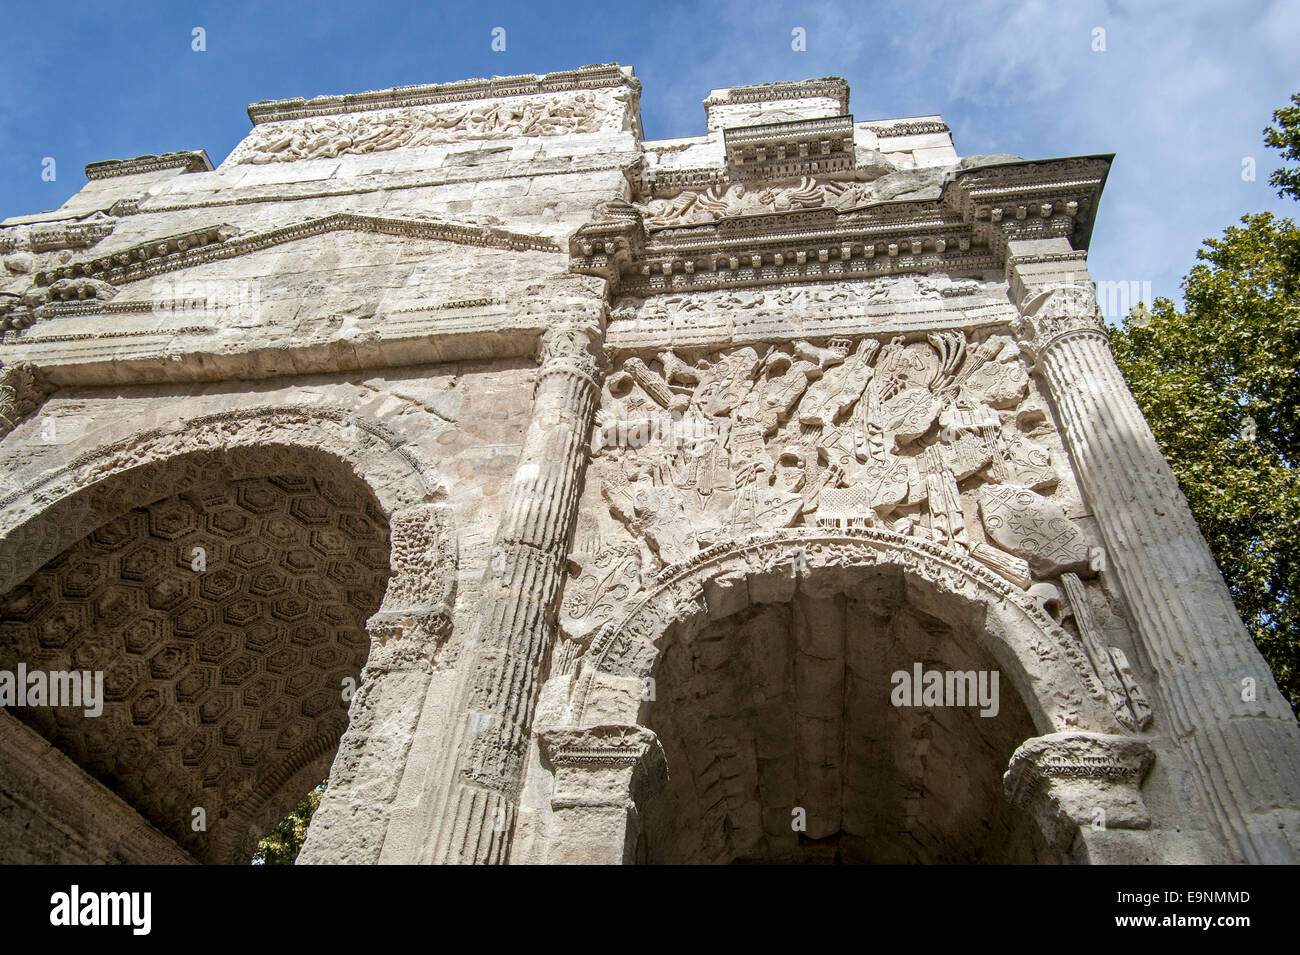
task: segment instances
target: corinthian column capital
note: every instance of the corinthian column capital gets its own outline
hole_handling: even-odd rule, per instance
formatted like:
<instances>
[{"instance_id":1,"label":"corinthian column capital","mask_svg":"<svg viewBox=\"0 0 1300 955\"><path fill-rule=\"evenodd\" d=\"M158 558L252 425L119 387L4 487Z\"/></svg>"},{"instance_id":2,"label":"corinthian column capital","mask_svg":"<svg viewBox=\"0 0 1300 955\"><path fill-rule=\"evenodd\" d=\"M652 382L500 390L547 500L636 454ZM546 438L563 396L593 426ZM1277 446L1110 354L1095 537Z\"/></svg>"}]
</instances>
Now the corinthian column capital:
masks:
<instances>
[{"instance_id":1,"label":"corinthian column capital","mask_svg":"<svg viewBox=\"0 0 1300 955\"><path fill-rule=\"evenodd\" d=\"M541 378L553 373L569 373L577 375L596 385L606 365L607 359L603 345L603 331L598 320L585 317L566 317L545 331L540 339L538 359L541 367Z\"/></svg>"},{"instance_id":2,"label":"corinthian column capital","mask_svg":"<svg viewBox=\"0 0 1300 955\"><path fill-rule=\"evenodd\" d=\"M1022 304L1015 330L1022 343L1036 360L1051 348L1070 339L1082 336L1095 338L1109 346L1109 336L1091 283L1072 285L1062 285L1038 290Z\"/></svg>"},{"instance_id":3,"label":"corinthian column capital","mask_svg":"<svg viewBox=\"0 0 1300 955\"><path fill-rule=\"evenodd\" d=\"M50 387L34 364L27 362L6 365L0 362L0 439L5 436L27 417L35 412L54 389Z\"/></svg>"}]
</instances>

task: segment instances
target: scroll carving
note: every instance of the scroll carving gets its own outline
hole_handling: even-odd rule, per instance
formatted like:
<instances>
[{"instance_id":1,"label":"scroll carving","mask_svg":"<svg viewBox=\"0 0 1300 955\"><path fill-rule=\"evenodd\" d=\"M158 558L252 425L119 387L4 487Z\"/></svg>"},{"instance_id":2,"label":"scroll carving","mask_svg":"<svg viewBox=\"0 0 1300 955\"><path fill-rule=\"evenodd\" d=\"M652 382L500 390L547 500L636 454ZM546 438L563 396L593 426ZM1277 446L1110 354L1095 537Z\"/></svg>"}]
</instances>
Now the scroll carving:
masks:
<instances>
[{"instance_id":1,"label":"scroll carving","mask_svg":"<svg viewBox=\"0 0 1300 955\"><path fill-rule=\"evenodd\" d=\"M53 389L44 381L35 365L26 361L10 365L0 364L0 440L26 418L35 412Z\"/></svg>"},{"instance_id":2,"label":"scroll carving","mask_svg":"<svg viewBox=\"0 0 1300 955\"><path fill-rule=\"evenodd\" d=\"M623 353L606 376L592 439L591 492L602 497L584 508L560 619L567 641L555 665L566 673L576 655L618 657L618 673L636 672L636 661L654 660L656 636L679 620L702 613L725 616L744 603L754 575L774 574L767 564L731 568L724 574L690 576L671 586L663 577L686 573L715 555L748 554L757 541L823 535L906 541L995 579L1056 638L1037 642L1034 653L1063 656L1079 676L1078 691L1106 716L1094 725L1139 731L1149 719L1129 705L1129 685L1107 647L1097 663L1061 621L1068 609L1055 582L1063 572L1096 576L1102 554L1066 514L1057 464L1044 440L1052 437L1051 418L1031 382L1019 346L1010 336L994 333L972 338L954 329L911 338L837 337L761 346ZM782 580L797 577L796 561L833 560L834 544L815 557L798 546L779 555L789 566Z\"/></svg>"}]
</instances>

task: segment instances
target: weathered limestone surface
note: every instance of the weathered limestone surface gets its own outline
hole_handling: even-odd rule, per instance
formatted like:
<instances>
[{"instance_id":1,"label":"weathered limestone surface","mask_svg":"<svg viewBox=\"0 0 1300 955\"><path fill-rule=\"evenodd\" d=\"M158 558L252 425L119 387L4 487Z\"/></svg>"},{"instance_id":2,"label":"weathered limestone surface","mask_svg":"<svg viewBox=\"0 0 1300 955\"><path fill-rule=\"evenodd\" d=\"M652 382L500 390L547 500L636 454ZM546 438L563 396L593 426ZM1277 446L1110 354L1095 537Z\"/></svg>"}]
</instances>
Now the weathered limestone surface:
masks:
<instances>
[{"instance_id":1,"label":"weathered limestone surface","mask_svg":"<svg viewBox=\"0 0 1300 955\"><path fill-rule=\"evenodd\" d=\"M1236 857L1251 862L1295 862L1300 836L1300 734L1289 706L1277 691L1236 612L1231 597L1172 474L1112 358L1091 287L1062 283L1058 272L1082 266L1063 240L1012 245L1009 269L1024 312L1023 326L1054 398L1080 481L1094 502L1099 528L1113 556L1116 576L1142 634L1141 651L1162 677L1157 686L1176 741L1203 771L1194 777L1199 804L1227 833ZM1032 267L1043 260L1051 263L1051 281ZM1267 689L1256 696L1242 690L1260 680Z\"/></svg>"},{"instance_id":2,"label":"weathered limestone surface","mask_svg":"<svg viewBox=\"0 0 1300 955\"><path fill-rule=\"evenodd\" d=\"M0 713L0 733L6 758L0 765L0 811L9 840L6 847L7 864L193 864L194 860L167 837L153 828L141 815L37 734L6 713Z\"/></svg>"},{"instance_id":3,"label":"weathered limestone surface","mask_svg":"<svg viewBox=\"0 0 1300 955\"><path fill-rule=\"evenodd\" d=\"M1084 260L1110 158L959 157L940 116L859 120L838 78L712 90L702 136L645 142L632 70L609 64L565 72L252 104L250 135L218 166L197 149L90 164L87 185L59 209L0 222L0 671L103 673L103 713L27 701L0 720L0 840L6 861L246 861L260 836L322 778L329 783L299 859L303 863L1146 862L1296 861L1300 737L1107 350Z\"/></svg>"}]
</instances>

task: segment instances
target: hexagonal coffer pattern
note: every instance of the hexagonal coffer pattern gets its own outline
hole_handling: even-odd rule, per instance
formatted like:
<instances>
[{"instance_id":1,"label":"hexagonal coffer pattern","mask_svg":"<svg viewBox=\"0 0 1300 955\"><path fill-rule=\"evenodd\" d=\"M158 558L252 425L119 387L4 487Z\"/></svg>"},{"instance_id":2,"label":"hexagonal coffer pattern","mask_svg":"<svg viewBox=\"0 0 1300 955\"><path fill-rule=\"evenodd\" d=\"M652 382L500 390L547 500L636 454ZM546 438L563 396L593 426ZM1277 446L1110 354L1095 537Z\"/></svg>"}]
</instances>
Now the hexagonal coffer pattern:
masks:
<instances>
[{"instance_id":1,"label":"hexagonal coffer pattern","mask_svg":"<svg viewBox=\"0 0 1300 955\"><path fill-rule=\"evenodd\" d=\"M203 861L218 861L216 832L256 814L288 809L301 794L277 791L254 807L251 797L288 773L332 754L346 721L343 680L358 679L370 646L363 625L381 602L388 575L388 524L368 490L350 477L322 478L282 475L204 486L126 513L67 550L0 600L0 669L104 669L104 715L90 720L79 711L23 708L13 712L134 806L149 821ZM192 832L190 809L202 806L210 823L207 834ZM207 567L195 571L196 548L201 548Z\"/></svg>"}]
</instances>

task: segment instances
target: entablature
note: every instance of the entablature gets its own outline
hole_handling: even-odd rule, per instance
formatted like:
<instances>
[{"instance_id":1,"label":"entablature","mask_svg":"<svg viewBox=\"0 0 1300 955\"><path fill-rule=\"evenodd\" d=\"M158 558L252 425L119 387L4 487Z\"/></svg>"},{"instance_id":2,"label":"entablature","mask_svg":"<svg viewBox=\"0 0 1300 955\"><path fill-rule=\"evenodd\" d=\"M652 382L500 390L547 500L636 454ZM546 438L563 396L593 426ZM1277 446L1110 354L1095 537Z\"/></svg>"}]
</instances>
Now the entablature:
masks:
<instances>
[{"instance_id":1,"label":"entablature","mask_svg":"<svg viewBox=\"0 0 1300 955\"><path fill-rule=\"evenodd\" d=\"M1003 163L954 171L938 198L872 203L848 211L825 206L734 217L647 232L641 213L629 203L576 231L569 244L571 271L608 278L617 294L634 296L917 272L1001 269L1009 240L1068 238L1075 249L1085 249L1111 158L1105 155Z\"/></svg>"},{"instance_id":2,"label":"entablature","mask_svg":"<svg viewBox=\"0 0 1300 955\"><path fill-rule=\"evenodd\" d=\"M733 180L774 179L839 172L854 169L854 121L851 115L836 116L724 129L724 139L728 178Z\"/></svg>"}]
</instances>

